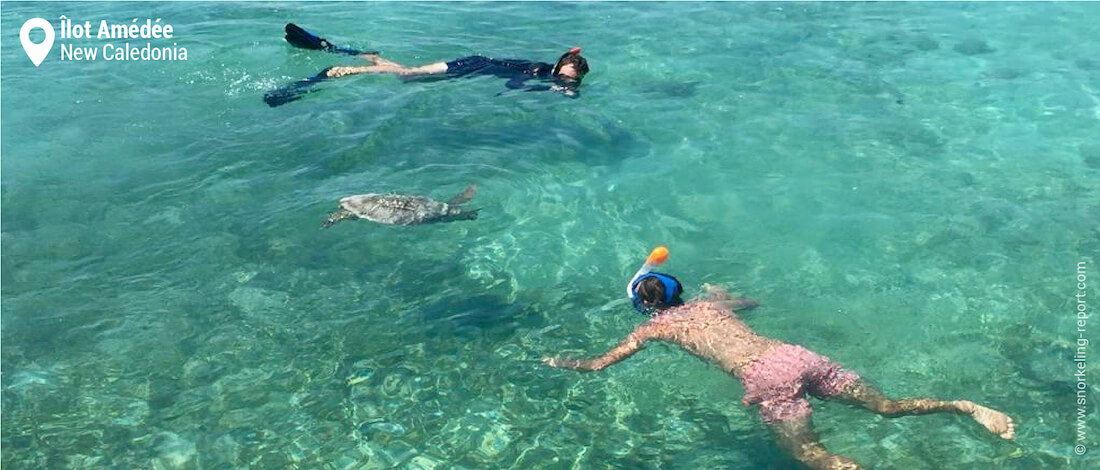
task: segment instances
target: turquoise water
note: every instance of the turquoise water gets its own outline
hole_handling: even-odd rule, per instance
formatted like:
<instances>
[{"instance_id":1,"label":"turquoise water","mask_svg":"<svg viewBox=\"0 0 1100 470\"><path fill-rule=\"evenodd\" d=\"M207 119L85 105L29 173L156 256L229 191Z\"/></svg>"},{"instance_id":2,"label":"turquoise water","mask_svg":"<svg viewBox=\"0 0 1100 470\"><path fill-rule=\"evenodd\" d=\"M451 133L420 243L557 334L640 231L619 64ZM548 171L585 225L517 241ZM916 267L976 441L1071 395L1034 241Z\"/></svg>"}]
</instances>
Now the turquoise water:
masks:
<instances>
[{"instance_id":1,"label":"turquoise water","mask_svg":"<svg viewBox=\"0 0 1100 470\"><path fill-rule=\"evenodd\" d=\"M652 245L666 243L673 253L668 268L694 293L703 282L720 283L763 302L746 320L763 334L805 345L855 369L893 395L969 398L1006 411L1018 421L1016 442L1002 442L952 415L885 419L840 404L816 403L815 422L825 445L872 468L1096 468L1100 379L1090 377L1088 455L1075 456L1075 264L1086 261L1092 275L1100 246L1100 8L1091 4L148 4L2 4L2 28L2 463L5 468L790 468L794 466L741 401L740 384L672 347L656 345L605 372L585 375L543 367L537 359L554 354L597 355L641 321L623 300L623 286ZM498 79L405 84L391 77L357 77L326 84L302 100L271 110L260 99L265 91L351 59L290 48L281 38L287 21L411 64L479 54L551 61L567 47L582 45L593 69L576 101L541 93L505 93ZM60 62L58 47L35 69L15 38L23 20L64 16L80 20L164 18L188 52L187 62ZM343 195L390 190L445 198L476 182L478 221L404 228L349 221L322 232L319 225Z\"/></svg>"}]
</instances>

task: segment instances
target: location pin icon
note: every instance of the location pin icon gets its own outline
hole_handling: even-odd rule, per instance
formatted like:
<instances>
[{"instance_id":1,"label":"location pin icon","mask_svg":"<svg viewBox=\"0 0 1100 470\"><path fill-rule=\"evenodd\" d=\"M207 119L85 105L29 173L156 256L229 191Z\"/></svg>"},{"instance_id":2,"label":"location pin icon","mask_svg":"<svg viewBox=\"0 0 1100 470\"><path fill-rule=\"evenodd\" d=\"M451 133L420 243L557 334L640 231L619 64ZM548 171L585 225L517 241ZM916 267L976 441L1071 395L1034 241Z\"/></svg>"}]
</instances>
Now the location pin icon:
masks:
<instances>
[{"instance_id":1,"label":"location pin icon","mask_svg":"<svg viewBox=\"0 0 1100 470\"><path fill-rule=\"evenodd\" d=\"M21 28L20 33L20 39L25 51L37 68L47 56L51 49L54 40L55 34L53 27L47 20L40 18L34 18L25 22ZM30 31L36 28L40 28L44 30L46 34L44 41L37 44L32 42L29 37Z\"/></svg>"}]
</instances>

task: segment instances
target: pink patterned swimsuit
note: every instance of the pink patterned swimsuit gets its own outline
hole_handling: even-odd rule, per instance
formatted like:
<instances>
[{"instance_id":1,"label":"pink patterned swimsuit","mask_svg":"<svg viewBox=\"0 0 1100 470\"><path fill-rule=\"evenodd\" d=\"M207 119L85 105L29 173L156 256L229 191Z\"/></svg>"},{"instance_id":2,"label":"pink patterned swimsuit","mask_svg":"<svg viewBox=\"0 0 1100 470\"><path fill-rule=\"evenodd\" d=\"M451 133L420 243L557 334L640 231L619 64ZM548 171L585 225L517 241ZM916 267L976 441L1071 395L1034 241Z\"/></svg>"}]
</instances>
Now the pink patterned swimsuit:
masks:
<instances>
[{"instance_id":1,"label":"pink patterned swimsuit","mask_svg":"<svg viewBox=\"0 0 1100 470\"><path fill-rule=\"evenodd\" d=\"M745 394L743 400L745 406L760 404L760 414L765 422L771 422L802 418L810 415L811 409L806 393L822 398L834 396L843 392L859 379L858 375L843 368L825 357L797 345L784 344L774 348L756 359L745 371L741 378Z\"/></svg>"}]
</instances>

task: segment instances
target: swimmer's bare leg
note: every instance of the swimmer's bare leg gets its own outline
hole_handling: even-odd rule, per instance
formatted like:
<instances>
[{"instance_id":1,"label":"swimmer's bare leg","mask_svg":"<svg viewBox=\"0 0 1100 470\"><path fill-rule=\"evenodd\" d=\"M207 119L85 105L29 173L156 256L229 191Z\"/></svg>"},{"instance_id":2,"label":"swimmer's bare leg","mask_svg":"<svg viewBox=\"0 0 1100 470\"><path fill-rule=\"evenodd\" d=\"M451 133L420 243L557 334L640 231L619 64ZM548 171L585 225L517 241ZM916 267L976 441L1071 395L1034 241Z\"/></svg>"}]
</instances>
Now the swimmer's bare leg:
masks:
<instances>
[{"instance_id":1,"label":"swimmer's bare leg","mask_svg":"<svg viewBox=\"0 0 1100 470\"><path fill-rule=\"evenodd\" d=\"M860 466L847 457L829 453L819 441L817 436L812 427L812 416L807 416L800 418L775 421L768 424L780 445L799 461L814 469L859 470Z\"/></svg>"},{"instance_id":2,"label":"swimmer's bare leg","mask_svg":"<svg viewBox=\"0 0 1100 470\"><path fill-rule=\"evenodd\" d=\"M359 55L360 58L374 65L388 66L400 68L409 68L401 64L388 59L382 58L378 52L368 52L363 54Z\"/></svg>"},{"instance_id":3,"label":"swimmer's bare leg","mask_svg":"<svg viewBox=\"0 0 1100 470\"><path fill-rule=\"evenodd\" d=\"M384 59L378 58L378 65L355 67L341 66L331 67L325 71L325 76L329 78L335 78L352 75L365 74L391 74L403 76L433 75L446 73L447 67L446 62L438 62L416 67L407 67Z\"/></svg>"},{"instance_id":4,"label":"swimmer's bare leg","mask_svg":"<svg viewBox=\"0 0 1100 470\"><path fill-rule=\"evenodd\" d=\"M979 405L967 400L945 401L926 398L909 398L893 400L889 398L881 391L861 379L840 394L831 398L858 405L886 417L895 417L946 412L970 416L989 431L1004 439L1014 439L1014 422L1010 417L998 411Z\"/></svg>"}]
</instances>

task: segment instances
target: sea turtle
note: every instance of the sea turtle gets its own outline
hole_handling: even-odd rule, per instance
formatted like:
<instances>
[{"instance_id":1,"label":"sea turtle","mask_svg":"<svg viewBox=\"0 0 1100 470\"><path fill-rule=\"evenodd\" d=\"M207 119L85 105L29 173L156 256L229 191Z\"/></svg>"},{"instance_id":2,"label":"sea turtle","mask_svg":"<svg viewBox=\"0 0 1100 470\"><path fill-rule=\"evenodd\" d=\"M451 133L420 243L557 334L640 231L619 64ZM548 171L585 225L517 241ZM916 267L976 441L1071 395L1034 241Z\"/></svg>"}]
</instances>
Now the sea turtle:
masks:
<instances>
[{"instance_id":1,"label":"sea turtle","mask_svg":"<svg viewBox=\"0 0 1100 470\"><path fill-rule=\"evenodd\" d=\"M360 218L380 223L398 225L412 225L461 220L472 220L477 218L479 209L471 210L464 210L459 206L471 200L475 193L476 187L472 185L446 203L439 202L426 197L395 194L368 194L348 196L339 201L340 209L330 215L321 228L326 228L339 221L351 218Z\"/></svg>"}]
</instances>

